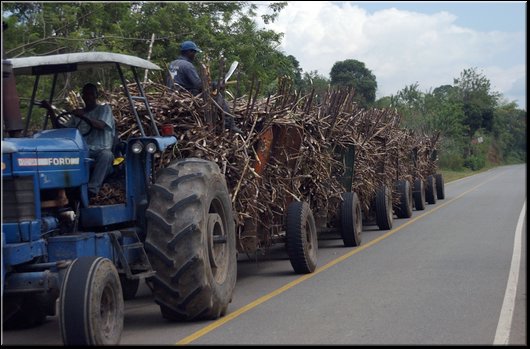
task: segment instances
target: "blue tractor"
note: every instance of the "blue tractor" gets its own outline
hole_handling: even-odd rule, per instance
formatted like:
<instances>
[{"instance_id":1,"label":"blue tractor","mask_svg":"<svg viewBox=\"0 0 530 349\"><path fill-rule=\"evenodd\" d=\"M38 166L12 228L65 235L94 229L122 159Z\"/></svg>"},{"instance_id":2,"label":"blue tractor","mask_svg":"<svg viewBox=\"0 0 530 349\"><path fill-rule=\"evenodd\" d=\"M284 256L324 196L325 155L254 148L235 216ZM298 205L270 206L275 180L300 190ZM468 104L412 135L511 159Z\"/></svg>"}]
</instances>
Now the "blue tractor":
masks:
<instances>
[{"instance_id":1,"label":"blue tractor","mask_svg":"<svg viewBox=\"0 0 530 349\"><path fill-rule=\"evenodd\" d=\"M140 280L144 279L151 290L164 318L171 320L215 319L225 314L236 284L237 266L234 217L225 179L216 163L196 158L176 160L156 172L154 162L165 149L177 146L175 135L161 135L136 69L160 69L157 65L134 56L104 52L87 52L11 59L3 65L3 77L29 75L35 78L24 129L20 136L2 137L2 293L4 325L27 326L41 323L47 315L58 315L62 337L65 344L83 344L94 345L119 343L123 328L124 300L134 296ZM51 104L60 78L76 72L87 74L102 67L117 72L128 101L138 135L124 139L116 138L115 157L121 161L111 176L125 187L125 202L106 205L90 205L87 189L92 159L82 134L78 128L48 129L47 115L38 131L29 133L32 113L45 79L51 80L51 87L46 96ZM6 103L19 99L4 97ZM138 105L142 106L143 114L138 112ZM19 110L16 105L8 110ZM12 119L15 115L3 115Z\"/></svg>"}]
</instances>

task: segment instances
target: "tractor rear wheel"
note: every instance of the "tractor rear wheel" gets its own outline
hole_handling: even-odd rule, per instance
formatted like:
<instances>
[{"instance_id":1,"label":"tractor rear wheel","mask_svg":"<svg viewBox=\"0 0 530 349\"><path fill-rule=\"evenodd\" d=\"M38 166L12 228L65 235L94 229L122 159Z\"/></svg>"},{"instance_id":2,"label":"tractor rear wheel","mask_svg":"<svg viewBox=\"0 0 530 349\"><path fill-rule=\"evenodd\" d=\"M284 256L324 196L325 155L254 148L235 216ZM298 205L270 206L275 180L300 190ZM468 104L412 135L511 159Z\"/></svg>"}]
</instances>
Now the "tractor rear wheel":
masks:
<instances>
[{"instance_id":1,"label":"tractor rear wheel","mask_svg":"<svg viewBox=\"0 0 530 349\"><path fill-rule=\"evenodd\" d=\"M392 199L391 192L385 184L383 187L378 189L376 193L375 204L376 218L376 222L380 230L387 230L392 229L393 221Z\"/></svg>"},{"instance_id":2,"label":"tractor rear wheel","mask_svg":"<svg viewBox=\"0 0 530 349\"><path fill-rule=\"evenodd\" d=\"M420 210L424 210L425 208L425 189L423 181L419 178L414 179L414 187L413 194L415 209L419 211Z\"/></svg>"},{"instance_id":3,"label":"tractor rear wheel","mask_svg":"<svg viewBox=\"0 0 530 349\"><path fill-rule=\"evenodd\" d=\"M436 204L436 187L435 178L433 175L429 175L427 178L426 193L426 200L428 204Z\"/></svg>"},{"instance_id":4,"label":"tractor rear wheel","mask_svg":"<svg viewBox=\"0 0 530 349\"><path fill-rule=\"evenodd\" d=\"M305 274L313 272L316 269L318 244L317 231L313 214L309 206L306 202L292 202L288 207L286 219L286 246L288 255L294 271L299 274Z\"/></svg>"},{"instance_id":5,"label":"tractor rear wheel","mask_svg":"<svg viewBox=\"0 0 530 349\"><path fill-rule=\"evenodd\" d=\"M118 272L113 263L107 258L91 256L78 257L68 268L61 289L59 307L59 318L61 334L65 345L115 345L119 343L123 328L124 304Z\"/></svg>"},{"instance_id":6,"label":"tractor rear wheel","mask_svg":"<svg viewBox=\"0 0 530 349\"><path fill-rule=\"evenodd\" d=\"M410 218L412 215L413 204L412 195L412 188L410 184L407 180L398 180L395 185L396 185L396 190L398 193L400 199L398 209L396 210L396 214L398 218Z\"/></svg>"},{"instance_id":7,"label":"tractor rear wheel","mask_svg":"<svg viewBox=\"0 0 530 349\"><path fill-rule=\"evenodd\" d=\"M361 245L362 220L361 207L357 194L353 192L347 192L342 194L343 202L342 200L340 213L341 235L345 246L352 247Z\"/></svg>"},{"instance_id":8,"label":"tractor rear wheel","mask_svg":"<svg viewBox=\"0 0 530 349\"><path fill-rule=\"evenodd\" d=\"M152 277L146 280L153 293L155 301L160 307L163 318L173 321L215 319L224 315L232 298L237 276L237 267L235 237L235 226L230 198L224 177L215 163L206 160L190 158L173 162L160 171L156 183L152 185L150 192L150 202L146 212L147 222L146 252L156 274Z\"/></svg>"}]
</instances>

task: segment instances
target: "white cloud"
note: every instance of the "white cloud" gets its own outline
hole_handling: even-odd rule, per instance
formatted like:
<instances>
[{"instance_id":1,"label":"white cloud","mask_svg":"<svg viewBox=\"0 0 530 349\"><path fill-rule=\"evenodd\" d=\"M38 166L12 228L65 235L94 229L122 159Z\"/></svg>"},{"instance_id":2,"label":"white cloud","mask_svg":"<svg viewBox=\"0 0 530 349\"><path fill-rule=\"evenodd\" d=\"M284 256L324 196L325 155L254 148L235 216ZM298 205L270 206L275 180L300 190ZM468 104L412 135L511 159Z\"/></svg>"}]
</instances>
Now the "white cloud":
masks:
<instances>
[{"instance_id":1,"label":"white cloud","mask_svg":"<svg viewBox=\"0 0 530 349\"><path fill-rule=\"evenodd\" d=\"M521 108L526 109L526 65L516 65L507 69L502 69L496 66L486 67L484 70L484 75L488 77L491 83L491 87L493 91L497 91L502 93L507 100L511 101L516 100Z\"/></svg>"},{"instance_id":2,"label":"white cloud","mask_svg":"<svg viewBox=\"0 0 530 349\"><path fill-rule=\"evenodd\" d=\"M280 13L276 21L266 27L285 34L280 48L286 53L296 57L304 71L316 70L327 77L335 61L354 59L363 62L376 76L378 84L377 97L393 94L408 85L418 82L421 90L427 90L445 84L452 84L463 69L474 67L485 70L486 76L507 98L512 99L507 93L517 81L526 76L523 53L525 40L524 33L490 32L480 32L454 24L458 17L448 12L429 14L406 11L391 8L369 13L358 5L346 2L338 4L329 2L312 1L308 2L290 2ZM503 60L513 60L513 53L520 54L523 58L519 65L503 63ZM519 106L525 107L525 94L517 97Z\"/></svg>"}]
</instances>

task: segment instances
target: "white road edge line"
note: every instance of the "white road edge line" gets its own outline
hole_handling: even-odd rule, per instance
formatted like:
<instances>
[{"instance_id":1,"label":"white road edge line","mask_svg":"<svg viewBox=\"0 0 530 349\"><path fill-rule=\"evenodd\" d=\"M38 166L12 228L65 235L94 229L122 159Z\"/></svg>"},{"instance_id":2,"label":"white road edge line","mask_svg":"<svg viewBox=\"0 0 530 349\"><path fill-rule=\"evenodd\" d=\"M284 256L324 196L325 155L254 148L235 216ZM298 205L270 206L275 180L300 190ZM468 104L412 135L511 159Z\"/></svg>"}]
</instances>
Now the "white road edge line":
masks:
<instances>
[{"instance_id":1,"label":"white road edge line","mask_svg":"<svg viewBox=\"0 0 530 349\"><path fill-rule=\"evenodd\" d=\"M494 340L493 345L508 345L515 304L515 300L519 275L522 239L522 231L526 208L526 199L525 201L518 220L515 233L514 245L510 271L501 311Z\"/></svg>"}]
</instances>

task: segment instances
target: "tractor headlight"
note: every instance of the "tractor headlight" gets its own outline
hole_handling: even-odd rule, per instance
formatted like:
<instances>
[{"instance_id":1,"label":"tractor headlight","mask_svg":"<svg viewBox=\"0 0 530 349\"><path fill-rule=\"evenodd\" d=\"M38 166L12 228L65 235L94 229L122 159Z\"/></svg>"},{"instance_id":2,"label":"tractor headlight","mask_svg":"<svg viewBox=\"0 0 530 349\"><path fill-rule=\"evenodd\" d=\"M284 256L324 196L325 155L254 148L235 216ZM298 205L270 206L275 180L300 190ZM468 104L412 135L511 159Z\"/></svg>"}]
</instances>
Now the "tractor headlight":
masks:
<instances>
[{"instance_id":1,"label":"tractor headlight","mask_svg":"<svg viewBox=\"0 0 530 349\"><path fill-rule=\"evenodd\" d=\"M143 146L141 142L135 142L131 147L132 152L136 154L138 154L142 152L143 148Z\"/></svg>"},{"instance_id":2,"label":"tractor headlight","mask_svg":"<svg viewBox=\"0 0 530 349\"><path fill-rule=\"evenodd\" d=\"M148 143L146 146L146 151L151 154L155 153L157 151L157 147L156 144L152 143Z\"/></svg>"}]
</instances>

